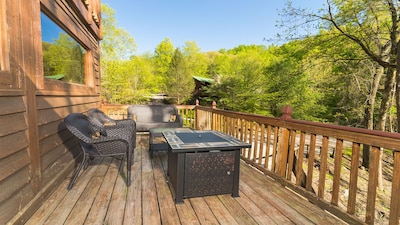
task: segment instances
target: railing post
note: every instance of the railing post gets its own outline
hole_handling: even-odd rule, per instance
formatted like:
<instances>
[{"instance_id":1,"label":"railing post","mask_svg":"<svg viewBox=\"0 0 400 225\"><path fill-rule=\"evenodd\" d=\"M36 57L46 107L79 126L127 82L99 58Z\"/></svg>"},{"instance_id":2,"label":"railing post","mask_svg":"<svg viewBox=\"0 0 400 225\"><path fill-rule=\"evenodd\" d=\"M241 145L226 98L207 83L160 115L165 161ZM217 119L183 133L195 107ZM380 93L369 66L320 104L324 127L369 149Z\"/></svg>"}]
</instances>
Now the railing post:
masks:
<instances>
[{"instance_id":1,"label":"railing post","mask_svg":"<svg viewBox=\"0 0 400 225\"><path fill-rule=\"evenodd\" d=\"M292 116L291 118L292 110L290 106L291 105L286 105L282 110L282 114L281 119L283 120L287 120L292 118Z\"/></svg>"},{"instance_id":2,"label":"railing post","mask_svg":"<svg viewBox=\"0 0 400 225\"><path fill-rule=\"evenodd\" d=\"M194 128L197 130L201 129L200 128L200 120L199 111L197 106L199 106L199 101L200 100L196 99L196 105L194 109L195 126Z\"/></svg>"},{"instance_id":3,"label":"railing post","mask_svg":"<svg viewBox=\"0 0 400 225\"><path fill-rule=\"evenodd\" d=\"M210 124L211 122L211 129L214 130L218 130L217 128L217 124L216 124L218 120L217 119L216 117L218 116L214 114L213 110L216 109L216 103L214 100L212 103L211 119Z\"/></svg>"},{"instance_id":4,"label":"railing post","mask_svg":"<svg viewBox=\"0 0 400 225\"><path fill-rule=\"evenodd\" d=\"M283 127L279 127L278 134L278 143L275 172L281 177L285 177L287 169L288 155L289 151L290 131L287 129ZM286 105L282 110L282 114L281 118L282 120L286 120L291 119L292 110L290 106ZM291 167L290 170L288 171L291 171Z\"/></svg>"},{"instance_id":5,"label":"railing post","mask_svg":"<svg viewBox=\"0 0 400 225\"><path fill-rule=\"evenodd\" d=\"M105 99L100 99L100 104L101 106L100 108L104 113L105 107L107 104L107 100Z\"/></svg>"},{"instance_id":6,"label":"railing post","mask_svg":"<svg viewBox=\"0 0 400 225\"><path fill-rule=\"evenodd\" d=\"M390 206L389 225L398 225L399 223L399 218L400 214L399 210L400 206L400 200L399 196L400 192L400 152L396 151L393 154L394 161L393 164L393 169L392 186L391 195Z\"/></svg>"},{"instance_id":7,"label":"railing post","mask_svg":"<svg viewBox=\"0 0 400 225\"><path fill-rule=\"evenodd\" d=\"M199 104L198 105L199 101L197 99L196 103L195 112L195 116L196 120L195 127L196 130L208 130L212 129L212 123L213 117L212 119L213 114L211 109L211 111L207 110L202 110Z\"/></svg>"}]
</instances>

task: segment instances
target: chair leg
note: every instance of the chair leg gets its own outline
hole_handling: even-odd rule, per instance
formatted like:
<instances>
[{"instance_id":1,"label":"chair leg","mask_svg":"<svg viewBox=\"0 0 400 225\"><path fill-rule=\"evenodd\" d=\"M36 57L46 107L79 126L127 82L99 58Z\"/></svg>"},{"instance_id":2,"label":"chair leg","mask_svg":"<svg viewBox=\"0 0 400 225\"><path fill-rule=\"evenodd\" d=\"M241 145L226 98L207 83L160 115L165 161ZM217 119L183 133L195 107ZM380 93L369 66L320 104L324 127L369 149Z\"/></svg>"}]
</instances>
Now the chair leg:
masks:
<instances>
[{"instance_id":1,"label":"chair leg","mask_svg":"<svg viewBox=\"0 0 400 225\"><path fill-rule=\"evenodd\" d=\"M93 161L94 157L95 156L90 156L86 162L83 168L85 171L87 169L89 164Z\"/></svg>"},{"instance_id":2,"label":"chair leg","mask_svg":"<svg viewBox=\"0 0 400 225\"><path fill-rule=\"evenodd\" d=\"M131 172L132 158L128 152L127 157L127 186L130 186L131 184Z\"/></svg>"},{"instance_id":3,"label":"chair leg","mask_svg":"<svg viewBox=\"0 0 400 225\"><path fill-rule=\"evenodd\" d=\"M89 158L89 154L87 154L84 152L83 160L80 164L76 169L74 172L69 184L67 188L67 190L71 190L73 185L75 182L78 176L80 171L84 165L88 163L87 161L88 161L90 157Z\"/></svg>"}]
</instances>

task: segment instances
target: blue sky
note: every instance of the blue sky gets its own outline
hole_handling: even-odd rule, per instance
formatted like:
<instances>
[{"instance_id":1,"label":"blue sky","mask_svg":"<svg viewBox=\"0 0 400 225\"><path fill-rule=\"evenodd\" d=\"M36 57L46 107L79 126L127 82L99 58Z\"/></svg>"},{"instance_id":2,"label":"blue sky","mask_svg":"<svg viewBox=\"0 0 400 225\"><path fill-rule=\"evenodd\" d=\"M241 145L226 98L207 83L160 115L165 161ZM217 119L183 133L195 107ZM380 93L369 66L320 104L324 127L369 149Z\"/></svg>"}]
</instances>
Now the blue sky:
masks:
<instances>
[{"instance_id":1,"label":"blue sky","mask_svg":"<svg viewBox=\"0 0 400 225\"><path fill-rule=\"evenodd\" d=\"M275 35L283 31L276 28L276 21L280 19L278 13L284 6L284 0L168 0L141 0L137 1L133 0L102 0L101 2L107 5L115 10L118 26L123 28L128 31L135 40L137 47L137 54L141 54L145 52L153 52L159 43L168 37L175 47L183 47L186 41L195 41L202 52L215 50L217 51L223 48L230 49L242 44L247 45L255 44L258 45L267 45L272 44L263 40L264 38L271 39L277 36ZM322 7L324 0L293 0L294 5L305 7L312 9L317 9Z\"/></svg>"}]
</instances>

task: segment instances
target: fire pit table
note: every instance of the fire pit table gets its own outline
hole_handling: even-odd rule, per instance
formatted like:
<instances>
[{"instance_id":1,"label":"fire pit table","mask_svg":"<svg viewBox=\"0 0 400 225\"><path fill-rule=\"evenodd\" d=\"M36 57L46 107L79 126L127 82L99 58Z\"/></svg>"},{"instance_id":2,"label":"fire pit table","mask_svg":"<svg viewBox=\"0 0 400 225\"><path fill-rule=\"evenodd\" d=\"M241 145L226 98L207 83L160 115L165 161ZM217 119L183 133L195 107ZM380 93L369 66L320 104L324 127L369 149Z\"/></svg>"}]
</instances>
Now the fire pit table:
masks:
<instances>
[{"instance_id":1,"label":"fire pit table","mask_svg":"<svg viewBox=\"0 0 400 225\"><path fill-rule=\"evenodd\" d=\"M183 203L184 198L205 196L209 195L230 194L234 197L239 197L239 180L240 158L240 148L251 148L250 144L241 141L235 138L217 131L194 131L166 131L162 133L168 144L168 165L167 174L172 194L176 203Z\"/></svg>"}]
</instances>

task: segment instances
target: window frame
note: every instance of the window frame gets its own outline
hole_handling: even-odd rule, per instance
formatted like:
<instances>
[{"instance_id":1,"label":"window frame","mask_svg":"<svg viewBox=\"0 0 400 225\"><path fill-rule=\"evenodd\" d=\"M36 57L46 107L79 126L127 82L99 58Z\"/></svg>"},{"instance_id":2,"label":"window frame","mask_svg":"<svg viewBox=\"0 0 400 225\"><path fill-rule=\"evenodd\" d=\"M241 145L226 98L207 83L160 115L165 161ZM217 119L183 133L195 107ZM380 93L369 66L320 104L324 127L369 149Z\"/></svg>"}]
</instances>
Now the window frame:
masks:
<instances>
[{"instance_id":1,"label":"window frame","mask_svg":"<svg viewBox=\"0 0 400 225\"><path fill-rule=\"evenodd\" d=\"M94 26L88 23L89 7L84 8L75 6L83 4L81 0L74 0L68 1L68 4L62 4L61 2L52 0L41 0L40 12L45 14L48 17L64 31L69 35L85 49L84 64L84 78L85 84L70 83L62 81L49 79L44 79L43 65L42 68L42 84L37 84L38 94L50 94L87 95L100 95L100 72L97 68L99 64L100 47L99 42L100 36L91 28Z\"/></svg>"}]
</instances>

